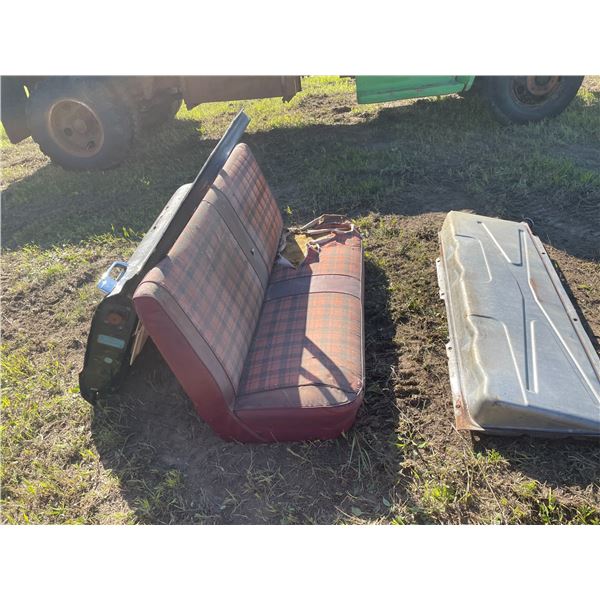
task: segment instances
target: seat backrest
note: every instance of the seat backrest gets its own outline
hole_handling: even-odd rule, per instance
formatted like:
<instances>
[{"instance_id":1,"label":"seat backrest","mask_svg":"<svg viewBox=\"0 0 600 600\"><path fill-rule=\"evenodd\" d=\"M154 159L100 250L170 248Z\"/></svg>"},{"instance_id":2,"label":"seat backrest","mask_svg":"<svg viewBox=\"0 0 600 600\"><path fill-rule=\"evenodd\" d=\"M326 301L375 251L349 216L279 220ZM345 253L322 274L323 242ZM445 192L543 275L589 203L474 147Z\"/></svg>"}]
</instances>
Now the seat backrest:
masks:
<instances>
[{"instance_id":1,"label":"seat backrest","mask_svg":"<svg viewBox=\"0 0 600 600\"><path fill-rule=\"evenodd\" d=\"M230 203L243 222L247 231L267 265L272 266L275 258L283 226L281 214L276 201L257 162L246 144L238 144L232 153L225 166L216 179L213 187L225 193Z\"/></svg>"},{"instance_id":2,"label":"seat backrest","mask_svg":"<svg viewBox=\"0 0 600 600\"><path fill-rule=\"evenodd\" d=\"M282 229L282 219L275 200L255 160L247 146L241 144L236 147L218 177L166 257L146 275L134 294L134 302L138 315L163 356L205 420L210 423L226 417L225 413L232 406L259 316Z\"/></svg>"}]
</instances>

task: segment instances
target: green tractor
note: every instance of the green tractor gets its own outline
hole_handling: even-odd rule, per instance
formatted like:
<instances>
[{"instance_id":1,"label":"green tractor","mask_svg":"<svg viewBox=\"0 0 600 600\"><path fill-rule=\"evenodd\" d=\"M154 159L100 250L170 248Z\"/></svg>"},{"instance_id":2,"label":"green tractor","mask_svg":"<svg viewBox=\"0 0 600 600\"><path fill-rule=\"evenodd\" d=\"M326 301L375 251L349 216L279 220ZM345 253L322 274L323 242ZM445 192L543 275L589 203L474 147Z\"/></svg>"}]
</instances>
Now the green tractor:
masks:
<instances>
[{"instance_id":1,"label":"green tractor","mask_svg":"<svg viewBox=\"0 0 600 600\"><path fill-rule=\"evenodd\" d=\"M189 108L203 102L279 97L289 101L301 88L301 78L297 76L187 77L1 77L1 95L2 123L11 142L16 143L30 136L39 144L41 150L56 163L70 170L94 170L115 167L124 160L141 131L161 125L174 117L182 102ZM558 115L573 99L583 80L582 76L355 76L357 103L375 103L423 97L478 92L489 105L495 116L504 123L527 123Z\"/></svg>"},{"instance_id":2,"label":"green tractor","mask_svg":"<svg viewBox=\"0 0 600 600\"><path fill-rule=\"evenodd\" d=\"M489 105L495 117L504 124L524 124L556 116L564 110L575 96L583 80L583 76L416 76L412 77L384 76L357 76L356 80L357 98L359 103L387 102L397 100L439 95L479 93Z\"/></svg>"}]
</instances>

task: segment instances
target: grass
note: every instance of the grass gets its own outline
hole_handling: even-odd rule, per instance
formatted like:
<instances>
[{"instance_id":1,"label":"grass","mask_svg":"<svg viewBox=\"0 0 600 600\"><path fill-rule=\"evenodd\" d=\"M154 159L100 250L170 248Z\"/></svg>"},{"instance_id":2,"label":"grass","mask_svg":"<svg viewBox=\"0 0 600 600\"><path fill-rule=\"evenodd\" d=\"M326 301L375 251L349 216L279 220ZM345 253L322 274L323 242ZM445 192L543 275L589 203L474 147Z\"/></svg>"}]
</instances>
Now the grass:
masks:
<instances>
[{"instance_id":1,"label":"grass","mask_svg":"<svg viewBox=\"0 0 600 600\"><path fill-rule=\"evenodd\" d=\"M469 437L454 429L444 345L448 331L436 284L437 233L447 210L468 210L515 219L529 218L568 281L570 289L596 340L600 334L600 247L597 224L600 193L600 78L588 78L570 108L553 121L522 127L500 127L479 99L450 97L379 105L356 105L352 80L329 77L305 77L302 91L286 105L277 99L209 104L180 111L174 124L142 139L124 166L106 173L70 173L50 164L30 139L13 147L0 129L2 160L2 322L1 509L5 523L600 523L600 451L596 445L569 440ZM299 224L327 211L352 215L365 237L367 395L354 429L330 442L257 446L223 443L199 420L159 355L149 346L120 392L93 409L79 397L77 384L90 318L99 296L94 286L101 272L115 259L127 259L174 189L193 177L234 114L243 106L252 119L246 137L267 176L288 223Z\"/></svg>"}]
</instances>

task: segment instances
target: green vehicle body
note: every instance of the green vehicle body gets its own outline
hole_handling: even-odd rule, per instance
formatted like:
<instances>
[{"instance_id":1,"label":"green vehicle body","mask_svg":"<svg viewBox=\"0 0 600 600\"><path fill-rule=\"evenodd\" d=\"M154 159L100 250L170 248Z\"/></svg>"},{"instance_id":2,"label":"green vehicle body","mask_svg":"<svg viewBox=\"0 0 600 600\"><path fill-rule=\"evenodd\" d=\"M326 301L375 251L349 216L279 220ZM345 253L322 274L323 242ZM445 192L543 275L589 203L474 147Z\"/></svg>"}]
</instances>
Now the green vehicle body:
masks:
<instances>
[{"instance_id":1,"label":"green vehicle body","mask_svg":"<svg viewBox=\"0 0 600 600\"><path fill-rule=\"evenodd\" d=\"M476 76L356 76L356 92L358 104L376 103L432 96L438 96L469 91Z\"/></svg>"}]
</instances>

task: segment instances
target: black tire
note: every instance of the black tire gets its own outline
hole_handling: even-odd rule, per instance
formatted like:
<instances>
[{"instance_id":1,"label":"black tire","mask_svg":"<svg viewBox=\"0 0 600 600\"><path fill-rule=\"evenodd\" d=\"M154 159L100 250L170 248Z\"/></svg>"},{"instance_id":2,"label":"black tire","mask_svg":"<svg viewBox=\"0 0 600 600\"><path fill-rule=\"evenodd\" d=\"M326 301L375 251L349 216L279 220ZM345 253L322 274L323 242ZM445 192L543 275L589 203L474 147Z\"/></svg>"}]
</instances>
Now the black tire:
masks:
<instances>
[{"instance_id":1,"label":"black tire","mask_svg":"<svg viewBox=\"0 0 600 600\"><path fill-rule=\"evenodd\" d=\"M111 80L104 78L50 77L38 83L32 91L28 104L28 123L33 139L39 144L41 151L67 170L101 170L115 167L123 161L129 152L136 136L137 118L131 102L124 92L111 84Z\"/></svg>"},{"instance_id":2,"label":"black tire","mask_svg":"<svg viewBox=\"0 0 600 600\"><path fill-rule=\"evenodd\" d=\"M140 110L141 129L147 131L157 128L174 119L182 104L182 100L180 96L175 96L171 95L162 99L158 102L149 107L144 110Z\"/></svg>"},{"instance_id":3,"label":"black tire","mask_svg":"<svg viewBox=\"0 0 600 600\"><path fill-rule=\"evenodd\" d=\"M535 77L519 76L499 76L495 77L485 77L482 86L483 97L487 100L494 115L499 121L505 124L517 123L522 124L538 121L556 116L562 112L574 98L583 80L583 76Z\"/></svg>"}]
</instances>

